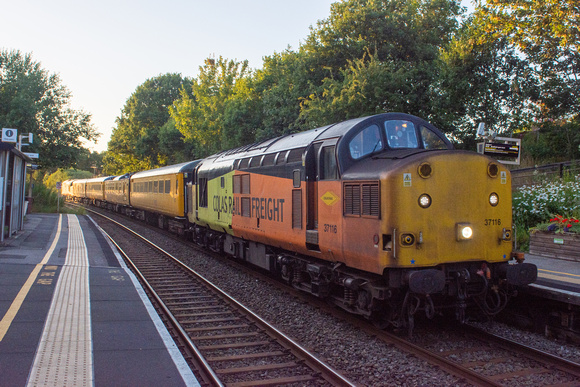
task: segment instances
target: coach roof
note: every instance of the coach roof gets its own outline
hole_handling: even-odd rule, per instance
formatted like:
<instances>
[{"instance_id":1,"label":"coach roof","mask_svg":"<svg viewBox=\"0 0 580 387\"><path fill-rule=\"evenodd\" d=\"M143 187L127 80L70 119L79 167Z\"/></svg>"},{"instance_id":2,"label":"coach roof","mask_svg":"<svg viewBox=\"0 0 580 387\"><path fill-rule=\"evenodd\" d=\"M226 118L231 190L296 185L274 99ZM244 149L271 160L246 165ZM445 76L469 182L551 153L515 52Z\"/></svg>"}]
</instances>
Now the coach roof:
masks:
<instances>
[{"instance_id":1,"label":"coach roof","mask_svg":"<svg viewBox=\"0 0 580 387\"><path fill-rule=\"evenodd\" d=\"M192 161L163 167L140 172L135 173L131 176L131 180L138 178L141 178L167 175L179 173L190 173L194 170L197 165L201 160Z\"/></svg>"}]
</instances>

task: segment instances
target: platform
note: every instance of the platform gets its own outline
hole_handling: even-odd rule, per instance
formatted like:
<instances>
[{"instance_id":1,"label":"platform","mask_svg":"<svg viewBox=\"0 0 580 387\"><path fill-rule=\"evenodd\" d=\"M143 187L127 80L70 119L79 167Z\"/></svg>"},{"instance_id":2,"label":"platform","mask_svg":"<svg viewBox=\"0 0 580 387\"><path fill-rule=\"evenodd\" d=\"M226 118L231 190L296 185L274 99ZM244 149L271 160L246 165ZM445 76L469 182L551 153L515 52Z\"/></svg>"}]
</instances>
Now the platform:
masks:
<instances>
[{"instance_id":1,"label":"platform","mask_svg":"<svg viewBox=\"0 0 580 387\"><path fill-rule=\"evenodd\" d=\"M200 386L166 330L135 277L127 268L108 240L88 216L45 214L31 214L26 217L23 231L0 246L0 386L106 386L110 385L139 386Z\"/></svg>"},{"instance_id":2,"label":"platform","mask_svg":"<svg viewBox=\"0 0 580 387\"><path fill-rule=\"evenodd\" d=\"M538 278L536 282L528 286L527 292L543 297L565 302L575 305L580 305L580 263L561 259L550 258L533 255L525 253L525 262L535 264L538 268Z\"/></svg>"}]
</instances>

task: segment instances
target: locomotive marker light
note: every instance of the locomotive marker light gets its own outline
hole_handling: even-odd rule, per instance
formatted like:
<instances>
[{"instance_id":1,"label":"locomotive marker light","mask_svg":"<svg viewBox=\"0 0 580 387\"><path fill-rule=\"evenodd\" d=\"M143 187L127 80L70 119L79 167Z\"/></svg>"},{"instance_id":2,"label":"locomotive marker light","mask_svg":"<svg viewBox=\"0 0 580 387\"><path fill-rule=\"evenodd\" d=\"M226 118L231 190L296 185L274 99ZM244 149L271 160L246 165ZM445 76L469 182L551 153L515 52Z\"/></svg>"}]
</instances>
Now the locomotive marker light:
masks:
<instances>
[{"instance_id":1,"label":"locomotive marker light","mask_svg":"<svg viewBox=\"0 0 580 387\"><path fill-rule=\"evenodd\" d=\"M420 206L421 207L425 209L431 206L431 197L427 194L422 194L419 198L418 202Z\"/></svg>"},{"instance_id":2,"label":"locomotive marker light","mask_svg":"<svg viewBox=\"0 0 580 387\"><path fill-rule=\"evenodd\" d=\"M473 234L473 230L470 224L466 223L458 223L456 226L456 237L458 241L463 241L472 239Z\"/></svg>"},{"instance_id":3,"label":"locomotive marker light","mask_svg":"<svg viewBox=\"0 0 580 387\"><path fill-rule=\"evenodd\" d=\"M489 197L489 202L492 207L493 207L497 206L499 202L499 198L497 193L491 193Z\"/></svg>"}]
</instances>

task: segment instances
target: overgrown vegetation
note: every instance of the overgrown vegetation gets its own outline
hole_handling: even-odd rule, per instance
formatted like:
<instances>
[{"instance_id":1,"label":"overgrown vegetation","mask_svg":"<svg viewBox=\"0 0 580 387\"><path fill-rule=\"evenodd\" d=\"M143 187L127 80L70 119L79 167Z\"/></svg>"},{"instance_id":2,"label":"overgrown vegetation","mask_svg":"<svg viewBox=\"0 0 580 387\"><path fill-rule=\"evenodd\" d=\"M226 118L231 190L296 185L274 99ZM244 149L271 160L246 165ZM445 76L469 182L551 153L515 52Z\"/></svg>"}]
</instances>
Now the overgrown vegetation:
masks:
<instances>
[{"instance_id":1,"label":"overgrown vegetation","mask_svg":"<svg viewBox=\"0 0 580 387\"><path fill-rule=\"evenodd\" d=\"M86 212L82 209L73 209L65 207L63 198L59 196L59 192L56 188L56 183L71 179L81 179L93 177L93 174L87 171L79 171L74 169L62 170L60 169L51 174L43 175L40 171L36 171L32 176L33 185L32 194L33 201L31 211L41 213L57 213L57 207L60 213L68 213L83 214Z\"/></svg>"}]
</instances>

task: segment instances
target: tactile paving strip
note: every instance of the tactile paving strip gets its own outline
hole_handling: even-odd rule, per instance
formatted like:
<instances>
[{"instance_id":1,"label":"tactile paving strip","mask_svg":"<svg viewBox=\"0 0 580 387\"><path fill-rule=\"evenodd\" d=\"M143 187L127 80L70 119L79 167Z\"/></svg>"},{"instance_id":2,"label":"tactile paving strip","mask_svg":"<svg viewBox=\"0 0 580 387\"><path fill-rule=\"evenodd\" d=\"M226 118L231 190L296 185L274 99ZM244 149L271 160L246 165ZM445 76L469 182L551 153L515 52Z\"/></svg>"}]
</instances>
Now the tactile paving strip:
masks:
<instances>
[{"instance_id":1,"label":"tactile paving strip","mask_svg":"<svg viewBox=\"0 0 580 387\"><path fill-rule=\"evenodd\" d=\"M92 359L91 325L90 316L89 275L89 267L86 244L78 219L75 215L68 215L69 232L66 262L59 277L39 347L36 355L28 382L28 386L92 386L94 381Z\"/></svg>"}]
</instances>

